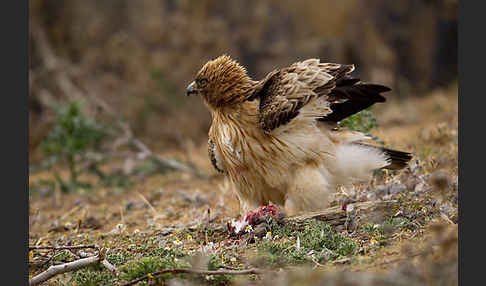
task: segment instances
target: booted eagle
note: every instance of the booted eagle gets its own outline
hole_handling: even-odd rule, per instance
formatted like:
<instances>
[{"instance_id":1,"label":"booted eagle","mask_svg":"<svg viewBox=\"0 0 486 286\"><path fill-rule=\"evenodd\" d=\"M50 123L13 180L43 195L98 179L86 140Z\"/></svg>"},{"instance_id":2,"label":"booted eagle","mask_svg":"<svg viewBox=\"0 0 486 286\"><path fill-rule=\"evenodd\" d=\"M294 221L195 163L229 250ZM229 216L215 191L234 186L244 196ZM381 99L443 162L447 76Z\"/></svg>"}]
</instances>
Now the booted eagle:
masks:
<instances>
[{"instance_id":1,"label":"booted eagle","mask_svg":"<svg viewBox=\"0 0 486 286\"><path fill-rule=\"evenodd\" d=\"M381 85L365 83L348 75L354 70L354 65L330 63L321 63L319 59L309 59L271 72L260 81L251 80L244 68L228 56L224 55L206 63L197 74L195 79L187 88L187 95L200 95L212 114L212 122L209 132L209 156L215 169L227 175L234 186L240 202L240 211L245 212L256 209L260 206L271 204L283 207L291 214L320 210L328 207L329 194L336 190L337 186L370 179L373 171L380 168L397 170L405 167L411 158L412 154L369 145L362 141L370 138L363 133L335 128L338 122L376 103L386 101L381 93L389 91L387 87Z\"/></svg>"}]
</instances>

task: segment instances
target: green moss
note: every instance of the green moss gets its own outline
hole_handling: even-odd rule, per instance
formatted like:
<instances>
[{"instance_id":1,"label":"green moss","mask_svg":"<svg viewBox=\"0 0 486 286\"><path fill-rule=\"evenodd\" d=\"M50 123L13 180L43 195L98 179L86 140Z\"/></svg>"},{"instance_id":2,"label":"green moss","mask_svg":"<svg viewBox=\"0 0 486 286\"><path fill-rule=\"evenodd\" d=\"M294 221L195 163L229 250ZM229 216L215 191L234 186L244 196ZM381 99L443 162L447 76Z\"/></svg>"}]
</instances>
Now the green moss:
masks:
<instances>
[{"instance_id":1,"label":"green moss","mask_svg":"<svg viewBox=\"0 0 486 286\"><path fill-rule=\"evenodd\" d=\"M77 285L76 286L105 286L113 285L115 277L108 271L98 266L92 266L85 269L79 270L73 273L71 278L67 282L58 284L60 285L71 286Z\"/></svg>"},{"instance_id":2,"label":"green moss","mask_svg":"<svg viewBox=\"0 0 486 286\"><path fill-rule=\"evenodd\" d=\"M132 255L128 253L115 253L111 252L106 255L106 259L115 266L119 266L124 264L130 260L132 259Z\"/></svg>"},{"instance_id":3,"label":"green moss","mask_svg":"<svg viewBox=\"0 0 486 286\"><path fill-rule=\"evenodd\" d=\"M131 261L119 268L122 273L120 278L130 281L144 276L150 273L156 272L165 269L184 268L190 266L188 263L183 260L171 257L164 257L148 256L135 261ZM172 274L168 273L157 277L162 279L167 278L172 276Z\"/></svg>"}]
</instances>

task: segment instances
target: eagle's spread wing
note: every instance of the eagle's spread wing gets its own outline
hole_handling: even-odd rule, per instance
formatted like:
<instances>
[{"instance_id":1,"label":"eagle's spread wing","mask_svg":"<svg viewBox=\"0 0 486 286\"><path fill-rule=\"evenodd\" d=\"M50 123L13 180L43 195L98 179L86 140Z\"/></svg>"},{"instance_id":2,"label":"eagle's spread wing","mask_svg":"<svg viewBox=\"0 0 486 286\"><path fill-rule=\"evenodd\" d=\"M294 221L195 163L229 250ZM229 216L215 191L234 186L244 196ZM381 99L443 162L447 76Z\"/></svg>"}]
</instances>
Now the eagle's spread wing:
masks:
<instances>
[{"instance_id":1,"label":"eagle's spread wing","mask_svg":"<svg viewBox=\"0 0 486 286\"><path fill-rule=\"evenodd\" d=\"M256 84L254 91L248 100L260 98L259 113L259 122L263 130L268 132L282 125L286 124L299 115L301 109L316 98L324 97L323 103L328 107L325 112L319 115L319 120L337 122L348 116L364 109L376 102L382 102L386 99L378 93L390 90L386 87L379 85L365 84L354 78L348 76L354 69L354 65L344 65L332 63L322 63L317 59L310 59L305 61L295 63L289 67L273 71L262 80Z\"/></svg>"}]
</instances>

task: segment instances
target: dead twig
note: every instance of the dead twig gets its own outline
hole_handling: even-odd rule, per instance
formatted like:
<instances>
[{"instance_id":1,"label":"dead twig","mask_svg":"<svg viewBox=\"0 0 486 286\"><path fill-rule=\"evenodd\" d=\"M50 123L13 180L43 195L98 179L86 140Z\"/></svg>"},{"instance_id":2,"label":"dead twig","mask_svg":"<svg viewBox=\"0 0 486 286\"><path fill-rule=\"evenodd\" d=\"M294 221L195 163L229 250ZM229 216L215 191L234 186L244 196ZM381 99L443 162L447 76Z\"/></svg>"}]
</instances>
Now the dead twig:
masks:
<instances>
[{"instance_id":1,"label":"dead twig","mask_svg":"<svg viewBox=\"0 0 486 286\"><path fill-rule=\"evenodd\" d=\"M68 272L72 271L76 271L89 265L95 264L100 262L100 255L84 258L71 262L53 266L51 266L45 271L28 280L30 286L37 285L48 280L57 275Z\"/></svg>"},{"instance_id":2,"label":"dead twig","mask_svg":"<svg viewBox=\"0 0 486 286\"><path fill-rule=\"evenodd\" d=\"M141 193L137 192L137 193L139 196L150 209L152 211L154 219L156 219L160 217L160 215L152 205Z\"/></svg>"},{"instance_id":3,"label":"dead twig","mask_svg":"<svg viewBox=\"0 0 486 286\"><path fill-rule=\"evenodd\" d=\"M101 262L101 264L116 276L118 277L120 274L119 270L117 268L104 258ZM81 250L80 250L77 256L80 257L86 258L91 256L87 253L86 253Z\"/></svg>"},{"instance_id":4,"label":"dead twig","mask_svg":"<svg viewBox=\"0 0 486 286\"><path fill-rule=\"evenodd\" d=\"M64 214L60 217L60 220L64 219L68 217L72 214L79 210L81 207L82 206L78 205L76 206Z\"/></svg>"},{"instance_id":5,"label":"dead twig","mask_svg":"<svg viewBox=\"0 0 486 286\"><path fill-rule=\"evenodd\" d=\"M29 251L32 250L41 250L45 249L52 250L63 250L67 249L71 250L76 249L85 249L89 248L93 249L97 249L100 247L93 245L86 245L68 246L39 246L35 245L37 246L29 246Z\"/></svg>"},{"instance_id":6,"label":"dead twig","mask_svg":"<svg viewBox=\"0 0 486 286\"><path fill-rule=\"evenodd\" d=\"M104 258L101 262L102 265L110 271L116 276L118 277L120 274L119 270L113 265L110 262L105 259Z\"/></svg>"},{"instance_id":7,"label":"dead twig","mask_svg":"<svg viewBox=\"0 0 486 286\"><path fill-rule=\"evenodd\" d=\"M122 285L125 286L133 285L137 283L151 278L160 275L168 273L175 274L187 273L191 274L206 275L243 275L258 274L262 274L266 272L266 271L258 269L252 268L254 269L242 270L213 270L185 269L168 269L148 274L144 276L137 279L131 281Z\"/></svg>"},{"instance_id":8,"label":"dead twig","mask_svg":"<svg viewBox=\"0 0 486 286\"><path fill-rule=\"evenodd\" d=\"M29 280L29 286L37 285L46 281L57 275L72 271L75 271L85 267L93 264L100 263L111 272L116 276L120 276L118 269L105 259L106 249L102 247L97 255L85 257L72 262L64 263L58 265L54 265L50 266L47 270L37 275ZM67 249L68 251L74 247L70 246L63 246L54 248L50 247L46 249ZM84 248L92 248L92 246L75 246L74 245L75 249ZM37 248L38 249L45 249L45 247ZM83 254L79 256L86 256ZM94 247L97 249L99 247Z\"/></svg>"}]
</instances>

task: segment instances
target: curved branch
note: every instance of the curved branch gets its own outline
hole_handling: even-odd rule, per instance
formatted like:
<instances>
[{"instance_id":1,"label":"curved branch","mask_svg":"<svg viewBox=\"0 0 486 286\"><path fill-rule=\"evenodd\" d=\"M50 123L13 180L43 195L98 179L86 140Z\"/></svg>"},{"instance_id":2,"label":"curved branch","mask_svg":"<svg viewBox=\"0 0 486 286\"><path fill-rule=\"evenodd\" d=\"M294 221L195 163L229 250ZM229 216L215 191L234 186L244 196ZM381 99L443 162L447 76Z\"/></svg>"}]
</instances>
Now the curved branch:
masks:
<instances>
[{"instance_id":1,"label":"curved branch","mask_svg":"<svg viewBox=\"0 0 486 286\"><path fill-rule=\"evenodd\" d=\"M51 266L45 271L30 279L29 280L29 285L32 286L37 285L48 280L57 275L68 272L78 270L92 264L100 263L100 255L90 257L84 258L71 262L53 266Z\"/></svg>"}]
</instances>

